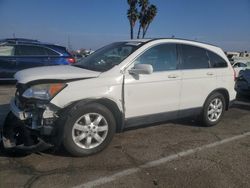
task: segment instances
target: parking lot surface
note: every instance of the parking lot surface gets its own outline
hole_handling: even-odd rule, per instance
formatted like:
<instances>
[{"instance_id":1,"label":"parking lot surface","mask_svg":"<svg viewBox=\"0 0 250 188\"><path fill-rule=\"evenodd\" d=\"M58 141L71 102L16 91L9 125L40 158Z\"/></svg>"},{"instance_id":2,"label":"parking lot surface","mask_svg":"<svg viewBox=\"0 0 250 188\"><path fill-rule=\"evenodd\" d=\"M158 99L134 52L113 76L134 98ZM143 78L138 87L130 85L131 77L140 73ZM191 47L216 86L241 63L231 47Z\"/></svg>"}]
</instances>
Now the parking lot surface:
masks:
<instances>
[{"instance_id":1,"label":"parking lot surface","mask_svg":"<svg viewBox=\"0 0 250 188\"><path fill-rule=\"evenodd\" d=\"M100 153L89 157L77 158L72 157L61 151L51 150L40 153L35 153L25 156L8 157L0 151L0 187L82 187L161 187L216 187L220 188L237 187L250 187L250 102L247 98L241 99L225 115L221 123L214 127L207 128L198 126L193 120L184 120L165 123L127 131L116 135L109 147ZM8 102L13 95L15 87L10 85L0 86L0 124L3 123L6 113L8 113Z\"/></svg>"}]
</instances>

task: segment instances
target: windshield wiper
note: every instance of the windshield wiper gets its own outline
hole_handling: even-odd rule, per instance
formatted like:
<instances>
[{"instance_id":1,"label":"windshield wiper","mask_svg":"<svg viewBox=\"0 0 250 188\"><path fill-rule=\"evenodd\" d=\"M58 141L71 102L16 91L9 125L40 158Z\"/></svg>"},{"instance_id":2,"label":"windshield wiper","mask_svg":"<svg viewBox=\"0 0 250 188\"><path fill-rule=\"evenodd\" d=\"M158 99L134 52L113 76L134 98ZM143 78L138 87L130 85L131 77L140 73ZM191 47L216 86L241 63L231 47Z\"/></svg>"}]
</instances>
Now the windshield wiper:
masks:
<instances>
[{"instance_id":1,"label":"windshield wiper","mask_svg":"<svg viewBox=\"0 0 250 188\"><path fill-rule=\"evenodd\" d=\"M100 68L88 66L86 66L79 64L73 64L75 65L71 65L77 67L84 69L95 71L100 72L104 72L108 70L109 69L104 68Z\"/></svg>"},{"instance_id":2,"label":"windshield wiper","mask_svg":"<svg viewBox=\"0 0 250 188\"><path fill-rule=\"evenodd\" d=\"M84 66L80 64L73 64L75 65L71 65L73 66L85 69L91 70L88 66Z\"/></svg>"}]
</instances>

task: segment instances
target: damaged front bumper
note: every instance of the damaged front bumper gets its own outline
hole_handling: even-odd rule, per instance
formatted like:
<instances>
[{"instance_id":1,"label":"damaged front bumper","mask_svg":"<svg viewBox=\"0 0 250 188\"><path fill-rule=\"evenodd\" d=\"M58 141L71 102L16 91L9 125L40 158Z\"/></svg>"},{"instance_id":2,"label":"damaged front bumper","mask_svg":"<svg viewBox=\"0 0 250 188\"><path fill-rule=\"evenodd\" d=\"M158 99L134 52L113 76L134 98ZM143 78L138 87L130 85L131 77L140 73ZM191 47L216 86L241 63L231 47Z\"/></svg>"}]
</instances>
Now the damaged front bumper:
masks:
<instances>
[{"instance_id":1,"label":"damaged front bumper","mask_svg":"<svg viewBox=\"0 0 250 188\"><path fill-rule=\"evenodd\" d=\"M52 104L42 101L34 101L28 104L28 103L24 104L19 101L18 97L16 97L11 100L10 105L10 113L12 117L10 118L7 117L3 127L3 132L2 139L4 147L8 149L14 148L29 151L33 151L41 150L49 146L55 145L56 135L57 130L56 127L56 122L59 117L58 113L60 109ZM15 133L17 126L21 131ZM20 135L18 134L22 134L21 138L24 142L20 141ZM19 136L19 138L16 137ZM47 144L47 146L44 145Z\"/></svg>"},{"instance_id":2,"label":"damaged front bumper","mask_svg":"<svg viewBox=\"0 0 250 188\"><path fill-rule=\"evenodd\" d=\"M58 117L57 113L60 109L59 108L52 105L52 104L40 102L33 103L30 108L22 110L21 111L18 107L20 103L18 99L14 97L11 101L10 105L10 109L13 114L20 120L24 122L25 126L29 129L37 131L41 134L40 135L52 136L54 133L55 126L55 122Z\"/></svg>"},{"instance_id":3,"label":"damaged front bumper","mask_svg":"<svg viewBox=\"0 0 250 188\"><path fill-rule=\"evenodd\" d=\"M23 111L22 111L17 107L15 102L16 102L15 98L12 98L10 102L10 111L19 119L23 121L27 119L32 117L31 114L31 113Z\"/></svg>"}]
</instances>

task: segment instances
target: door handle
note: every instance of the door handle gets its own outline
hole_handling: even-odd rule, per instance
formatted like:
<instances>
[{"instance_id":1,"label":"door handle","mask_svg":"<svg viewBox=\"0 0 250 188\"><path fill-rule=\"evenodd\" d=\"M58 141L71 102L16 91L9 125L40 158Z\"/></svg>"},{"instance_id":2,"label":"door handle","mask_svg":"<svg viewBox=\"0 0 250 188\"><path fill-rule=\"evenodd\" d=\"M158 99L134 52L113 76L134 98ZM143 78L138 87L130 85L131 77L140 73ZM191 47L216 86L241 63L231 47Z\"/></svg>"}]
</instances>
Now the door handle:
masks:
<instances>
[{"instance_id":1,"label":"door handle","mask_svg":"<svg viewBox=\"0 0 250 188\"><path fill-rule=\"evenodd\" d=\"M18 62L14 59L10 59L9 61L11 65L12 63L12 65L17 63Z\"/></svg>"},{"instance_id":2,"label":"door handle","mask_svg":"<svg viewBox=\"0 0 250 188\"><path fill-rule=\"evenodd\" d=\"M172 74L173 75L168 75L168 78L178 78L178 75Z\"/></svg>"},{"instance_id":3,"label":"door handle","mask_svg":"<svg viewBox=\"0 0 250 188\"><path fill-rule=\"evenodd\" d=\"M207 75L210 76L214 75L215 74L211 72L207 72Z\"/></svg>"}]
</instances>

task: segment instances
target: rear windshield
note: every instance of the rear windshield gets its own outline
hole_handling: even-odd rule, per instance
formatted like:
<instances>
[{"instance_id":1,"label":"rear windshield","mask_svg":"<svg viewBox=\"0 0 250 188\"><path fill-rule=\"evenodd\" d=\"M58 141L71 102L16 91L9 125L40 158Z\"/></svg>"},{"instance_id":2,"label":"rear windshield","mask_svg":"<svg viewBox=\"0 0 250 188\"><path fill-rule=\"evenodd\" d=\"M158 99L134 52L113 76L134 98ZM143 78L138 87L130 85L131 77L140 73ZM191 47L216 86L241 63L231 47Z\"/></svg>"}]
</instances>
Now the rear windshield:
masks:
<instances>
[{"instance_id":1,"label":"rear windshield","mask_svg":"<svg viewBox=\"0 0 250 188\"><path fill-rule=\"evenodd\" d=\"M47 47L54 50L55 51L66 56L71 56L71 55L67 50L65 47L54 45L44 45Z\"/></svg>"}]
</instances>

